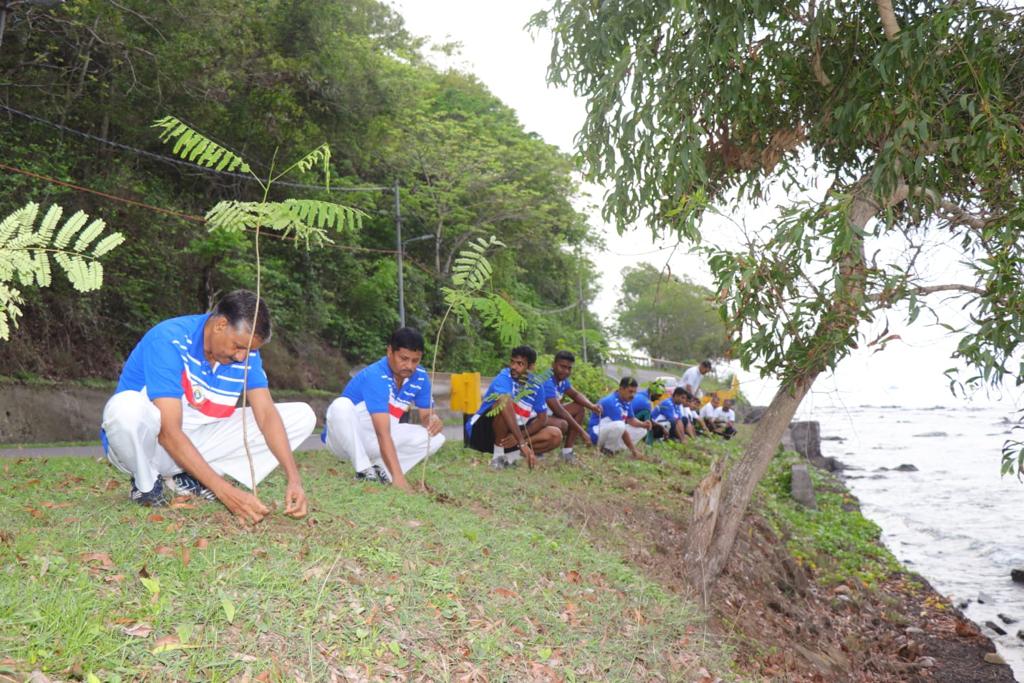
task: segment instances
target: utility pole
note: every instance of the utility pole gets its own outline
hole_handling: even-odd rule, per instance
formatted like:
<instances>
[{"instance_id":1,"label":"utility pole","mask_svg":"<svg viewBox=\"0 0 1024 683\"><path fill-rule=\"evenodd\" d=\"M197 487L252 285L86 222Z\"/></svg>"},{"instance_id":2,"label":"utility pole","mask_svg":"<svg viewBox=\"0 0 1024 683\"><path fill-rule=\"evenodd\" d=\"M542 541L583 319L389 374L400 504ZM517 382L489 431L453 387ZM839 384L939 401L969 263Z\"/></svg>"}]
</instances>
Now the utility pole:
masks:
<instances>
[{"instance_id":1,"label":"utility pole","mask_svg":"<svg viewBox=\"0 0 1024 683\"><path fill-rule=\"evenodd\" d=\"M582 336L582 350L584 362L588 362L587 340L586 335L585 312L582 283L582 252L579 248L577 251L577 266L578 284L579 302L580 320Z\"/></svg>"},{"instance_id":2,"label":"utility pole","mask_svg":"<svg viewBox=\"0 0 1024 683\"><path fill-rule=\"evenodd\" d=\"M402 233L401 231L402 225L399 185L397 178L393 185L396 237L397 259L398 307L400 327L405 327L406 323L404 293L404 273Z\"/></svg>"}]
</instances>

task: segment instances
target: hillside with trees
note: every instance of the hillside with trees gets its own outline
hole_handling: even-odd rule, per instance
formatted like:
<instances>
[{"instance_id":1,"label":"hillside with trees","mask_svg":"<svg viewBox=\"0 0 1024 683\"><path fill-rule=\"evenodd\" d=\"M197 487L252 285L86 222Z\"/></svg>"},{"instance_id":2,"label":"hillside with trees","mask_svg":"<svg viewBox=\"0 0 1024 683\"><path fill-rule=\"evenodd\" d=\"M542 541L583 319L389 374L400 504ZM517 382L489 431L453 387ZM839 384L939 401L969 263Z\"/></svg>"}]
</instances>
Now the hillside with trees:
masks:
<instances>
[{"instance_id":1,"label":"hillside with trees","mask_svg":"<svg viewBox=\"0 0 1024 683\"><path fill-rule=\"evenodd\" d=\"M472 238L496 234L508 247L492 256L495 290L527 318L526 341L544 350L557 345L582 346L580 328L588 330L591 352L605 347L600 322L585 310L595 293L593 264L575 254L593 243L583 215L573 207L578 193L570 158L522 127L515 114L471 75L433 67L425 41L408 33L399 14L377 0L315 2L214 0L202 3L77 0L50 7L40 3L17 3L7 10L0 49L0 110L6 134L0 137L0 214L33 200L99 216L125 236L125 243L105 262L106 284L101 292L78 298L67 283L27 294L21 326L0 357L0 375L112 378L139 335L158 319L206 309L221 293L252 284L252 254L245 236L208 232L201 216L220 199L258 200L259 187L235 174L209 172L173 160L151 123L169 114L264 166L253 169L264 174L276 159L291 158L326 141L332 147L330 191L323 189L322 173L279 188L281 195L337 201L368 213L360 231L334 236L332 245L308 251L272 238L265 243L263 283L278 326L270 365L277 383L297 388L335 388L346 365L376 356L387 333L398 324L395 184L399 185L407 321L431 334L444 311L438 290L449 281L455 254ZM441 368L495 370L505 355L498 338L485 328L466 330L458 322L445 328Z\"/></svg>"}]
</instances>

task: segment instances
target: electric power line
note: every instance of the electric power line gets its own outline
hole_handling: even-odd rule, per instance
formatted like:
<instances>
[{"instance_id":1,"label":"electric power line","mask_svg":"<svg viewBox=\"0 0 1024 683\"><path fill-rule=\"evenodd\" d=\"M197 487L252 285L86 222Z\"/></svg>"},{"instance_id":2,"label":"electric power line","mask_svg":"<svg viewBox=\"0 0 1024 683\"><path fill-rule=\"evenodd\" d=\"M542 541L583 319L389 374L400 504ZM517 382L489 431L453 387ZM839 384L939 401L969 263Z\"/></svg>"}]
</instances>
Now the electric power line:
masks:
<instances>
[{"instance_id":1,"label":"electric power line","mask_svg":"<svg viewBox=\"0 0 1024 683\"><path fill-rule=\"evenodd\" d=\"M259 182L253 177L245 174L211 169L177 158L159 154L114 141L66 126L23 111L18 110L4 104L0 104L0 110L19 116L31 121L44 125L122 150L163 163L188 168L195 171L252 182ZM373 185L352 187L336 187L328 189L322 186L278 180L275 185L311 190L337 192L390 192L391 188L384 186Z\"/></svg>"}]
</instances>

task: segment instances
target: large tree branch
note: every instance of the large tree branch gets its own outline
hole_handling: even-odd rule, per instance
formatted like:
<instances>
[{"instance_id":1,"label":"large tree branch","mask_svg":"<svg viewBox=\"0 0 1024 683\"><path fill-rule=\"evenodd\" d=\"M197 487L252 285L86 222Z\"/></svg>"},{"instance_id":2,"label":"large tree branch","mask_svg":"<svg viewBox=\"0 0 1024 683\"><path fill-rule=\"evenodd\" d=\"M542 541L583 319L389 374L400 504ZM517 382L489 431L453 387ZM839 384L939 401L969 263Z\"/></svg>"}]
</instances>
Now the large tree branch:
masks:
<instances>
[{"instance_id":1,"label":"large tree branch","mask_svg":"<svg viewBox=\"0 0 1024 683\"><path fill-rule=\"evenodd\" d=\"M890 306L896 302L895 296L910 294L920 296L926 296L932 294L946 292L954 292L962 294L974 294L980 296L987 294L986 290L978 286L958 283L933 285L894 289L889 288L866 297L867 301L881 302L886 306Z\"/></svg>"},{"instance_id":2,"label":"large tree branch","mask_svg":"<svg viewBox=\"0 0 1024 683\"><path fill-rule=\"evenodd\" d=\"M936 191L928 188L908 188L908 194L926 199L939 214L951 224L967 226L975 230L983 230L989 221L972 213L962 207L948 200L943 199Z\"/></svg>"},{"instance_id":3,"label":"large tree branch","mask_svg":"<svg viewBox=\"0 0 1024 683\"><path fill-rule=\"evenodd\" d=\"M876 1L882 24L887 40L891 41L895 40L900 31L900 27L893 8L892 0L876 0Z\"/></svg>"}]
</instances>

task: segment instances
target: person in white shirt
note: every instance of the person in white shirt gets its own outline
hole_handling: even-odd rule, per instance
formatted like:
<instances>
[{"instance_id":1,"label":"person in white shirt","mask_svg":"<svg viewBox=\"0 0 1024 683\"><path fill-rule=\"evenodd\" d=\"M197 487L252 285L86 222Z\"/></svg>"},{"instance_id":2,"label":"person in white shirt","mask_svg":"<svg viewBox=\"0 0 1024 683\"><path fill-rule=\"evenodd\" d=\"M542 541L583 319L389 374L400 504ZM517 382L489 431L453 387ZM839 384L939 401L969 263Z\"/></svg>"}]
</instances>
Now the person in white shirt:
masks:
<instances>
[{"instance_id":1,"label":"person in white shirt","mask_svg":"<svg viewBox=\"0 0 1024 683\"><path fill-rule=\"evenodd\" d=\"M712 370L712 365L710 360L704 360L697 366L690 367L682 376L677 385L683 388L692 395L699 398L701 396L699 389L703 376Z\"/></svg>"},{"instance_id":2,"label":"person in white shirt","mask_svg":"<svg viewBox=\"0 0 1024 683\"><path fill-rule=\"evenodd\" d=\"M720 421L722 425L721 431L717 432L726 439L729 439L736 434L735 423L736 417L734 408L735 401L731 399L724 401L723 406L720 412Z\"/></svg>"}]
</instances>

